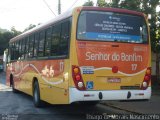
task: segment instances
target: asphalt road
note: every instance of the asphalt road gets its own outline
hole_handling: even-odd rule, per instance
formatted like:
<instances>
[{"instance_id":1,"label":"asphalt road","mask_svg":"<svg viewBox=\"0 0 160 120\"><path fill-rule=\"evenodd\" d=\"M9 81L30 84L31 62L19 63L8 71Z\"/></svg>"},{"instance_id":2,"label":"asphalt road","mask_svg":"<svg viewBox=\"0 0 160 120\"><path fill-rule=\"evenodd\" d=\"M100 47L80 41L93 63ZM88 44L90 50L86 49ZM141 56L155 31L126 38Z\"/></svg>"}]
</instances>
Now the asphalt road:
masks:
<instances>
[{"instance_id":1,"label":"asphalt road","mask_svg":"<svg viewBox=\"0 0 160 120\"><path fill-rule=\"evenodd\" d=\"M105 115L120 114L127 114L127 112L120 110L107 106L100 104L97 105L93 107L86 105L75 104L67 105L54 105L46 104L45 107L41 108L36 108L34 107L32 97L22 93L13 93L10 88L4 85L5 81L5 75L4 73L0 73L0 119L5 120L79 120L94 119L98 120L105 119L110 119Z\"/></svg>"}]
</instances>

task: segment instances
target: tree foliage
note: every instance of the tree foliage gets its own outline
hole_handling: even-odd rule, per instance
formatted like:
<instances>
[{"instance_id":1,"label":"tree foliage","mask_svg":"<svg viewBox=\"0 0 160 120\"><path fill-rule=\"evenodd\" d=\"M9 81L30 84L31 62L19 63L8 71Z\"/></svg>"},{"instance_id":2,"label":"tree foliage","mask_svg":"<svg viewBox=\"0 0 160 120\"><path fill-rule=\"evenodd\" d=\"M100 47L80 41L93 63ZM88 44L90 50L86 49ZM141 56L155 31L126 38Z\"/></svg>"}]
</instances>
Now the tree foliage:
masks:
<instances>
[{"instance_id":1,"label":"tree foliage","mask_svg":"<svg viewBox=\"0 0 160 120\"><path fill-rule=\"evenodd\" d=\"M93 1L89 0L82 5L84 6L93 6L94 5Z\"/></svg>"},{"instance_id":2,"label":"tree foliage","mask_svg":"<svg viewBox=\"0 0 160 120\"><path fill-rule=\"evenodd\" d=\"M106 0L97 0L97 5L100 7L106 7L107 5L108 4L104 1Z\"/></svg>"},{"instance_id":3,"label":"tree foliage","mask_svg":"<svg viewBox=\"0 0 160 120\"><path fill-rule=\"evenodd\" d=\"M143 0L142 3L142 9L141 11L148 15L151 15L151 19L149 19L150 27L150 34L152 47L152 51L155 52L159 50L160 50L160 45L158 43L160 42L160 38L158 36L157 38L157 33L159 29L158 20L160 23L160 19L158 19L158 13L156 11L156 7L160 4L160 0Z\"/></svg>"},{"instance_id":4,"label":"tree foliage","mask_svg":"<svg viewBox=\"0 0 160 120\"><path fill-rule=\"evenodd\" d=\"M7 48L8 48L8 44L10 39L20 34L21 32L16 30L14 26L13 28L12 26L11 31L7 31L7 30L4 31L0 31L0 55L3 55L3 51Z\"/></svg>"},{"instance_id":5,"label":"tree foliage","mask_svg":"<svg viewBox=\"0 0 160 120\"><path fill-rule=\"evenodd\" d=\"M22 33L22 32L16 30L14 26L11 28L11 34L12 32L13 36L16 36Z\"/></svg>"},{"instance_id":6,"label":"tree foliage","mask_svg":"<svg viewBox=\"0 0 160 120\"><path fill-rule=\"evenodd\" d=\"M9 41L13 36L14 35L10 32L6 32L2 33L0 31L0 55L3 55L3 51L8 47L8 43Z\"/></svg>"},{"instance_id":7,"label":"tree foliage","mask_svg":"<svg viewBox=\"0 0 160 120\"><path fill-rule=\"evenodd\" d=\"M123 8L133 10L140 11L140 9L141 1L139 0L125 0L120 3L120 7Z\"/></svg>"},{"instance_id":8,"label":"tree foliage","mask_svg":"<svg viewBox=\"0 0 160 120\"><path fill-rule=\"evenodd\" d=\"M112 0L112 3L109 3L109 6L115 8L119 8L120 6L119 7L120 0Z\"/></svg>"},{"instance_id":9,"label":"tree foliage","mask_svg":"<svg viewBox=\"0 0 160 120\"><path fill-rule=\"evenodd\" d=\"M32 24L31 24L22 32L25 32L37 26Z\"/></svg>"},{"instance_id":10,"label":"tree foliage","mask_svg":"<svg viewBox=\"0 0 160 120\"><path fill-rule=\"evenodd\" d=\"M125 0L124 1L120 3L120 7L122 8L138 11L145 13L147 16L151 15L151 19L149 19L150 27L150 34L151 40L152 50L153 52L160 51L160 45L157 43L160 43L160 38L156 35L158 35L159 27L158 22L160 22L160 20L158 18L159 15L158 14L156 11L157 6L160 5L160 0L135 0L131 1Z\"/></svg>"},{"instance_id":11,"label":"tree foliage","mask_svg":"<svg viewBox=\"0 0 160 120\"><path fill-rule=\"evenodd\" d=\"M22 33L21 31L16 30L16 29L13 25L13 28L12 26L10 31L5 29L0 28L0 55L3 55L3 51L7 48L8 48L9 40L14 37ZM25 32L37 26L32 24L31 24L22 32Z\"/></svg>"}]
</instances>

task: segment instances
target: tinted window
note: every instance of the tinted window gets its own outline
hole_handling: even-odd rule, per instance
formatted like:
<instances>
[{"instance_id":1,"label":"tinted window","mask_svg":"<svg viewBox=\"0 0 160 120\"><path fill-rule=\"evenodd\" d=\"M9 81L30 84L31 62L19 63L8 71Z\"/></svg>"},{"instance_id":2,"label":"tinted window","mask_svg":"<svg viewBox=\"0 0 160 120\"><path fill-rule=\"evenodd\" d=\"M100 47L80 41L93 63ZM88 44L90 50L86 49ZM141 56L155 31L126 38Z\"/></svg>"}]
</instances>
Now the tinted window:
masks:
<instances>
[{"instance_id":1,"label":"tinted window","mask_svg":"<svg viewBox=\"0 0 160 120\"><path fill-rule=\"evenodd\" d=\"M111 12L90 11L82 11L79 17L77 34L77 38L83 40L88 40L105 41L109 41L126 42L141 43L145 43L148 41L147 28L144 18L140 16L135 16L126 14L122 14Z\"/></svg>"},{"instance_id":2,"label":"tinted window","mask_svg":"<svg viewBox=\"0 0 160 120\"><path fill-rule=\"evenodd\" d=\"M10 48L11 60L14 60L14 54L15 48L14 43L11 43L10 46Z\"/></svg>"},{"instance_id":3,"label":"tinted window","mask_svg":"<svg viewBox=\"0 0 160 120\"><path fill-rule=\"evenodd\" d=\"M22 45L22 40L20 40L19 43L19 59L21 59L22 51L21 52L22 47L21 43Z\"/></svg>"},{"instance_id":4,"label":"tinted window","mask_svg":"<svg viewBox=\"0 0 160 120\"><path fill-rule=\"evenodd\" d=\"M43 57L44 55L44 46L45 36L45 32L43 31L41 32L40 33L39 46L38 51L38 55L39 57Z\"/></svg>"},{"instance_id":5,"label":"tinted window","mask_svg":"<svg viewBox=\"0 0 160 120\"><path fill-rule=\"evenodd\" d=\"M29 52L28 57L31 58L33 57L33 53L34 43L34 35L30 35L32 36L29 36Z\"/></svg>"},{"instance_id":6,"label":"tinted window","mask_svg":"<svg viewBox=\"0 0 160 120\"><path fill-rule=\"evenodd\" d=\"M14 54L15 60L18 60L19 54L19 42L18 40L15 44L15 53Z\"/></svg>"},{"instance_id":7,"label":"tinted window","mask_svg":"<svg viewBox=\"0 0 160 120\"><path fill-rule=\"evenodd\" d=\"M37 33L35 34L35 38L34 51L34 57L37 57L38 50L39 44L39 33Z\"/></svg>"},{"instance_id":8,"label":"tinted window","mask_svg":"<svg viewBox=\"0 0 160 120\"><path fill-rule=\"evenodd\" d=\"M24 38L21 42L21 59L24 59L25 55L25 40Z\"/></svg>"},{"instance_id":9,"label":"tinted window","mask_svg":"<svg viewBox=\"0 0 160 120\"><path fill-rule=\"evenodd\" d=\"M55 26L54 25L52 34L51 47L51 56L55 56L59 55L59 50L60 36L61 28L61 24L59 24Z\"/></svg>"},{"instance_id":10,"label":"tinted window","mask_svg":"<svg viewBox=\"0 0 160 120\"><path fill-rule=\"evenodd\" d=\"M28 36L17 42L13 43L10 44L11 58L13 60L20 58L20 59L24 59L38 57L43 57L47 56L48 57L63 58L61 57L65 58L68 56L69 50L70 31L70 20L71 20L70 18L60 22L56 23L52 26L50 26L45 30L35 33L32 34Z\"/></svg>"},{"instance_id":11,"label":"tinted window","mask_svg":"<svg viewBox=\"0 0 160 120\"><path fill-rule=\"evenodd\" d=\"M46 35L45 48L45 56L49 56L50 54L50 50L51 42L52 28L48 28L46 31Z\"/></svg>"},{"instance_id":12,"label":"tinted window","mask_svg":"<svg viewBox=\"0 0 160 120\"><path fill-rule=\"evenodd\" d=\"M70 23L71 22L67 21L63 23L62 24L61 37L59 49L60 51L59 50L60 55L68 55L69 46L70 32Z\"/></svg>"},{"instance_id":13,"label":"tinted window","mask_svg":"<svg viewBox=\"0 0 160 120\"><path fill-rule=\"evenodd\" d=\"M29 47L29 38L27 36L25 39L25 49L26 47L25 52L25 59L29 57L28 56L29 51L28 53Z\"/></svg>"}]
</instances>

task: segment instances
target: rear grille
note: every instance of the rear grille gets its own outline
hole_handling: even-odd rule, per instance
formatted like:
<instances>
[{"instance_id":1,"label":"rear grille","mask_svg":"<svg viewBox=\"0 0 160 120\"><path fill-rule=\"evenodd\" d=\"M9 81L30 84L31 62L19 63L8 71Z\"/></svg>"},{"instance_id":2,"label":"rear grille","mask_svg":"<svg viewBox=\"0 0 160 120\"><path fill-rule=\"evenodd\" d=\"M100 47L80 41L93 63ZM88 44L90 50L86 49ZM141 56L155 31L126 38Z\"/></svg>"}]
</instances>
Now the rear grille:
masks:
<instances>
[{"instance_id":1,"label":"rear grille","mask_svg":"<svg viewBox=\"0 0 160 120\"><path fill-rule=\"evenodd\" d=\"M139 90L140 88L140 86L121 86L120 89L125 90L132 90L130 89L135 90Z\"/></svg>"}]
</instances>

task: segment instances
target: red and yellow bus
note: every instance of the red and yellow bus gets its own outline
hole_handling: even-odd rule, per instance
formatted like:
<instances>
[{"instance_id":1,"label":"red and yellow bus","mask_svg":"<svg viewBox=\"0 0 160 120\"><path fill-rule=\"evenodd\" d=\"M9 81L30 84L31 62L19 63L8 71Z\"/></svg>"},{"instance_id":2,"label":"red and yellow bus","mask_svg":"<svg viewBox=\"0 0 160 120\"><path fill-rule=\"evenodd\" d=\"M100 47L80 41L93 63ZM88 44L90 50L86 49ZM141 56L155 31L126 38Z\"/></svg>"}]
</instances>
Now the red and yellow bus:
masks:
<instances>
[{"instance_id":1,"label":"red and yellow bus","mask_svg":"<svg viewBox=\"0 0 160 120\"><path fill-rule=\"evenodd\" d=\"M52 104L69 104L75 102L79 102L96 103L97 101L112 100L143 100L150 99L151 95L151 49L147 17L142 13L123 9L91 7L77 7L71 11L59 16L53 20L45 24L41 25L10 40L9 45L9 51L7 69L7 84L13 87L13 91L19 90L34 97L34 103L37 107L41 105L41 101L45 101Z\"/></svg>"}]
</instances>

